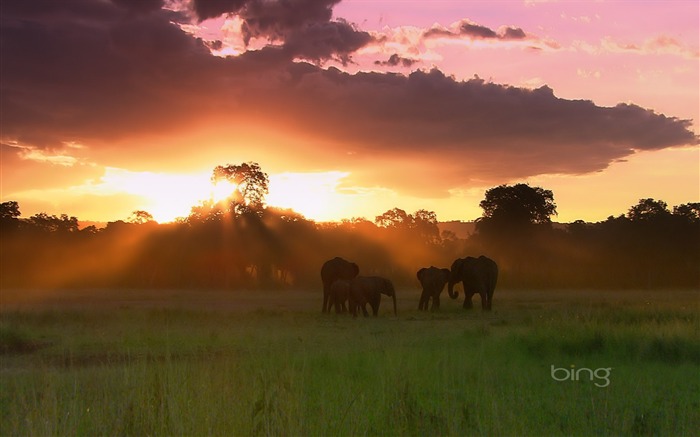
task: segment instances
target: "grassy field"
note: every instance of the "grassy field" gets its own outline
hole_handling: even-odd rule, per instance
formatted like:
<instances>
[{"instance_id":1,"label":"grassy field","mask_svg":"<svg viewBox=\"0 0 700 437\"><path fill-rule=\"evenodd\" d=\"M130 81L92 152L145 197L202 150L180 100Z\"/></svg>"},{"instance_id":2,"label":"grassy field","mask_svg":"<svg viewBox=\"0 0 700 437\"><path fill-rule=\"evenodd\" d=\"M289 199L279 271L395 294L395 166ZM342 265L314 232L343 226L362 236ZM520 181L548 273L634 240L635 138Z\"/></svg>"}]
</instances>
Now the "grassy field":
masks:
<instances>
[{"instance_id":1,"label":"grassy field","mask_svg":"<svg viewBox=\"0 0 700 437\"><path fill-rule=\"evenodd\" d=\"M418 313L418 290L399 290L399 317L392 316L386 300L377 319L320 314L320 291L195 292L173 291L133 291L15 292L2 290L0 332L0 435L435 435L700 435L700 292L696 291L496 291L492 313L477 310L463 311L459 303L444 296L440 313Z\"/></svg>"}]
</instances>

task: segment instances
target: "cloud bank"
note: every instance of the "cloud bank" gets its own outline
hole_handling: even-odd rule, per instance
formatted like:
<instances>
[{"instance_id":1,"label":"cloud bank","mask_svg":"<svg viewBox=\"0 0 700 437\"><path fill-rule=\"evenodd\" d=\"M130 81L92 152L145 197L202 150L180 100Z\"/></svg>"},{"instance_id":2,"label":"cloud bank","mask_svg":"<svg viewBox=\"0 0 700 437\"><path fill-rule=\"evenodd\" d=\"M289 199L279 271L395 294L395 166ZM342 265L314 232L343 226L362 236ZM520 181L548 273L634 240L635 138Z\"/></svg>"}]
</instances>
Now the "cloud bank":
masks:
<instances>
[{"instance_id":1,"label":"cloud bank","mask_svg":"<svg viewBox=\"0 0 700 437\"><path fill-rule=\"evenodd\" d=\"M182 3L128 0L4 1L0 35L2 42L0 126L7 153L23 150L64 150L67 144L78 144L107 161L110 156L127 155L136 162L142 154L143 138L157 138L164 144L193 129L227 129L234 133L239 126L260 126L261 132L271 129L305 139L300 151L283 142L275 152L281 160L303 153L310 157L305 167L297 159L288 171L323 170L351 171L364 186L381 186L425 196L443 195L451 188L477 183L518 179L541 174L579 174L597 171L640 150L655 150L698 143L690 122L627 103L603 108L590 101L560 99L548 86L533 90L492 83L477 78L461 81L436 69L414 71L407 75L385 72L362 72L351 74L334 67L324 68L324 62L334 60L346 66L359 49L378 43L378 38L331 14L337 0L264 1L260 0L197 0ZM246 41L263 38L269 42L264 47L227 58L212 56L209 45L182 28L224 14L236 15L244 21L241 30ZM522 29L509 27L496 31L465 20L454 30L428 28L423 35L515 40L528 37ZM376 60L376 66L413 65L411 61L398 55ZM176 155L201 154L206 143L167 152Z\"/></svg>"}]
</instances>

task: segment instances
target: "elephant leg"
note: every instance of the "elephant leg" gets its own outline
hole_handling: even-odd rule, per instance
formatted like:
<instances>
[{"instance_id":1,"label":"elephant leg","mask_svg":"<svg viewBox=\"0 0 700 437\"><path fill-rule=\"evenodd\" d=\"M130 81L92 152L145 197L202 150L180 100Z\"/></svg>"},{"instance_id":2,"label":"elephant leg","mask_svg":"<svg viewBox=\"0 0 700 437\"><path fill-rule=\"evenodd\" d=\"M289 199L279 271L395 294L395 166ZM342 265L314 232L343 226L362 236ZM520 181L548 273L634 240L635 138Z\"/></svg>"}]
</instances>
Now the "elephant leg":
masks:
<instances>
[{"instance_id":1,"label":"elephant leg","mask_svg":"<svg viewBox=\"0 0 700 437\"><path fill-rule=\"evenodd\" d=\"M480 293L482 306L482 310L488 310L488 298L486 293L485 292L481 292L483 293Z\"/></svg>"},{"instance_id":2,"label":"elephant leg","mask_svg":"<svg viewBox=\"0 0 700 437\"><path fill-rule=\"evenodd\" d=\"M487 293L487 307L484 309L489 310L491 310L492 304L492 297L493 293Z\"/></svg>"},{"instance_id":3,"label":"elephant leg","mask_svg":"<svg viewBox=\"0 0 700 437\"><path fill-rule=\"evenodd\" d=\"M336 299L334 303L335 309L336 314L340 314L341 312L342 307L339 301L341 299L337 298Z\"/></svg>"},{"instance_id":4,"label":"elephant leg","mask_svg":"<svg viewBox=\"0 0 700 437\"><path fill-rule=\"evenodd\" d=\"M329 304L329 295L328 291L324 289L323 297L323 301L322 312L325 313L330 311Z\"/></svg>"},{"instance_id":5,"label":"elephant leg","mask_svg":"<svg viewBox=\"0 0 700 437\"><path fill-rule=\"evenodd\" d=\"M473 291L469 291L471 288L464 279L462 282L463 288L465 295L465 300L463 306L464 309L469 309L473 308L472 299L474 293Z\"/></svg>"},{"instance_id":6,"label":"elephant leg","mask_svg":"<svg viewBox=\"0 0 700 437\"><path fill-rule=\"evenodd\" d=\"M366 303L363 303L361 306L363 313L364 317L369 317L369 316L368 312L366 308Z\"/></svg>"},{"instance_id":7,"label":"elephant leg","mask_svg":"<svg viewBox=\"0 0 700 437\"><path fill-rule=\"evenodd\" d=\"M473 299L473 293L465 293L465 300L463 306L464 309L469 309L473 308L472 297Z\"/></svg>"},{"instance_id":8,"label":"elephant leg","mask_svg":"<svg viewBox=\"0 0 700 437\"><path fill-rule=\"evenodd\" d=\"M431 309L432 311L439 310L440 306L440 299L439 295L434 295Z\"/></svg>"},{"instance_id":9,"label":"elephant leg","mask_svg":"<svg viewBox=\"0 0 700 437\"><path fill-rule=\"evenodd\" d=\"M421 296L419 302L419 310L427 310L428 302L429 298L425 290L421 293Z\"/></svg>"}]
</instances>

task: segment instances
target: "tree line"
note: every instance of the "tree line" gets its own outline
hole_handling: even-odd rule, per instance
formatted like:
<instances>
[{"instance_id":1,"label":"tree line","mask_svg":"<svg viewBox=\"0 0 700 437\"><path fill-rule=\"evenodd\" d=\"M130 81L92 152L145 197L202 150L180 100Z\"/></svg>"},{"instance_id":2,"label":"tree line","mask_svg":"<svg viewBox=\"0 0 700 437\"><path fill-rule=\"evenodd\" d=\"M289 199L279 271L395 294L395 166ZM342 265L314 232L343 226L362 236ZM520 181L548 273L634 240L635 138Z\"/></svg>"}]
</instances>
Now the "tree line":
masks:
<instances>
[{"instance_id":1,"label":"tree line","mask_svg":"<svg viewBox=\"0 0 700 437\"><path fill-rule=\"evenodd\" d=\"M223 288L320 287L320 265L337 255L357 263L362 274L387 276L399 286L419 286L414 273L423 266L448 267L456 257L485 255L497 261L500 269L499 287L520 288L700 287L700 203L688 203L669 208L665 202L649 198L640 200L625 213L593 224L580 221L553 227L552 219L557 213L552 191L523 184L503 185L488 189L479 205L483 211L472 234L463 239L449 231L442 231L435 212L423 209L410 213L396 207L370 220L358 217L331 223L316 223L293 211L265 206L269 180L258 164L253 162L215 167L211 180L232 182L235 188L229 198L220 202L207 201L193 207L189 215L173 223L157 224L147 211L135 211L128 219L109 222L103 229L90 226L81 229L77 217L41 213L22 219L19 203L11 201L0 204L0 287L104 287Z\"/></svg>"}]
</instances>

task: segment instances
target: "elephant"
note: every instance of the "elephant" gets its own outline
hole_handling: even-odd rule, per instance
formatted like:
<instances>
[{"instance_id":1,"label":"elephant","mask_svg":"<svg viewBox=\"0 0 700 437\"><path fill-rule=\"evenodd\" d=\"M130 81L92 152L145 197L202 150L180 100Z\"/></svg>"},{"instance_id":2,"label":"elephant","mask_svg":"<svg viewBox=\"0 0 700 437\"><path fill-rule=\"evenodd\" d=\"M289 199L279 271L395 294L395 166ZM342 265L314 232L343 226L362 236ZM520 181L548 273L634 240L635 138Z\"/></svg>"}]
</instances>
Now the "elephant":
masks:
<instances>
[{"instance_id":1,"label":"elephant","mask_svg":"<svg viewBox=\"0 0 700 437\"><path fill-rule=\"evenodd\" d=\"M457 282L462 282L465 299L463 306L464 309L472 308L472 297L476 292L481 296L482 310L491 310L492 306L492 298L496 286L498 275L498 267L495 261L482 255L478 258L468 257L454 260L450 270L450 276L448 282L448 293L451 299L456 299L458 296L458 292L452 290Z\"/></svg>"},{"instance_id":2,"label":"elephant","mask_svg":"<svg viewBox=\"0 0 700 437\"><path fill-rule=\"evenodd\" d=\"M349 298L351 286L351 281L340 279L335 281L331 284L328 309L329 313L331 309L334 305L336 313L346 312L347 310L346 303Z\"/></svg>"},{"instance_id":3,"label":"elephant","mask_svg":"<svg viewBox=\"0 0 700 437\"><path fill-rule=\"evenodd\" d=\"M440 295L448 281L450 276L450 270L445 268L440 268L432 266L428 268L422 268L417 271L417 277L422 286L422 291L419 303L419 310L427 310L430 299L432 299L432 303L431 310L437 310L440 306Z\"/></svg>"},{"instance_id":4,"label":"elephant","mask_svg":"<svg viewBox=\"0 0 700 437\"><path fill-rule=\"evenodd\" d=\"M326 313L330 311L329 301L331 284L339 279L347 280L351 280L359 274L359 269L358 265L339 257L336 257L325 262L321 269L321 277L323 285L323 301L322 312Z\"/></svg>"},{"instance_id":5,"label":"elephant","mask_svg":"<svg viewBox=\"0 0 700 437\"><path fill-rule=\"evenodd\" d=\"M395 288L390 280L379 276L357 276L350 282L351 288L350 287L349 306L353 317L357 317L357 310L359 306L362 310L365 317L369 315L365 307L368 302L372 308L374 316L377 316L382 293L393 298L393 304L394 314L397 315L396 298Z\"/></svg>"}]
</instances>

